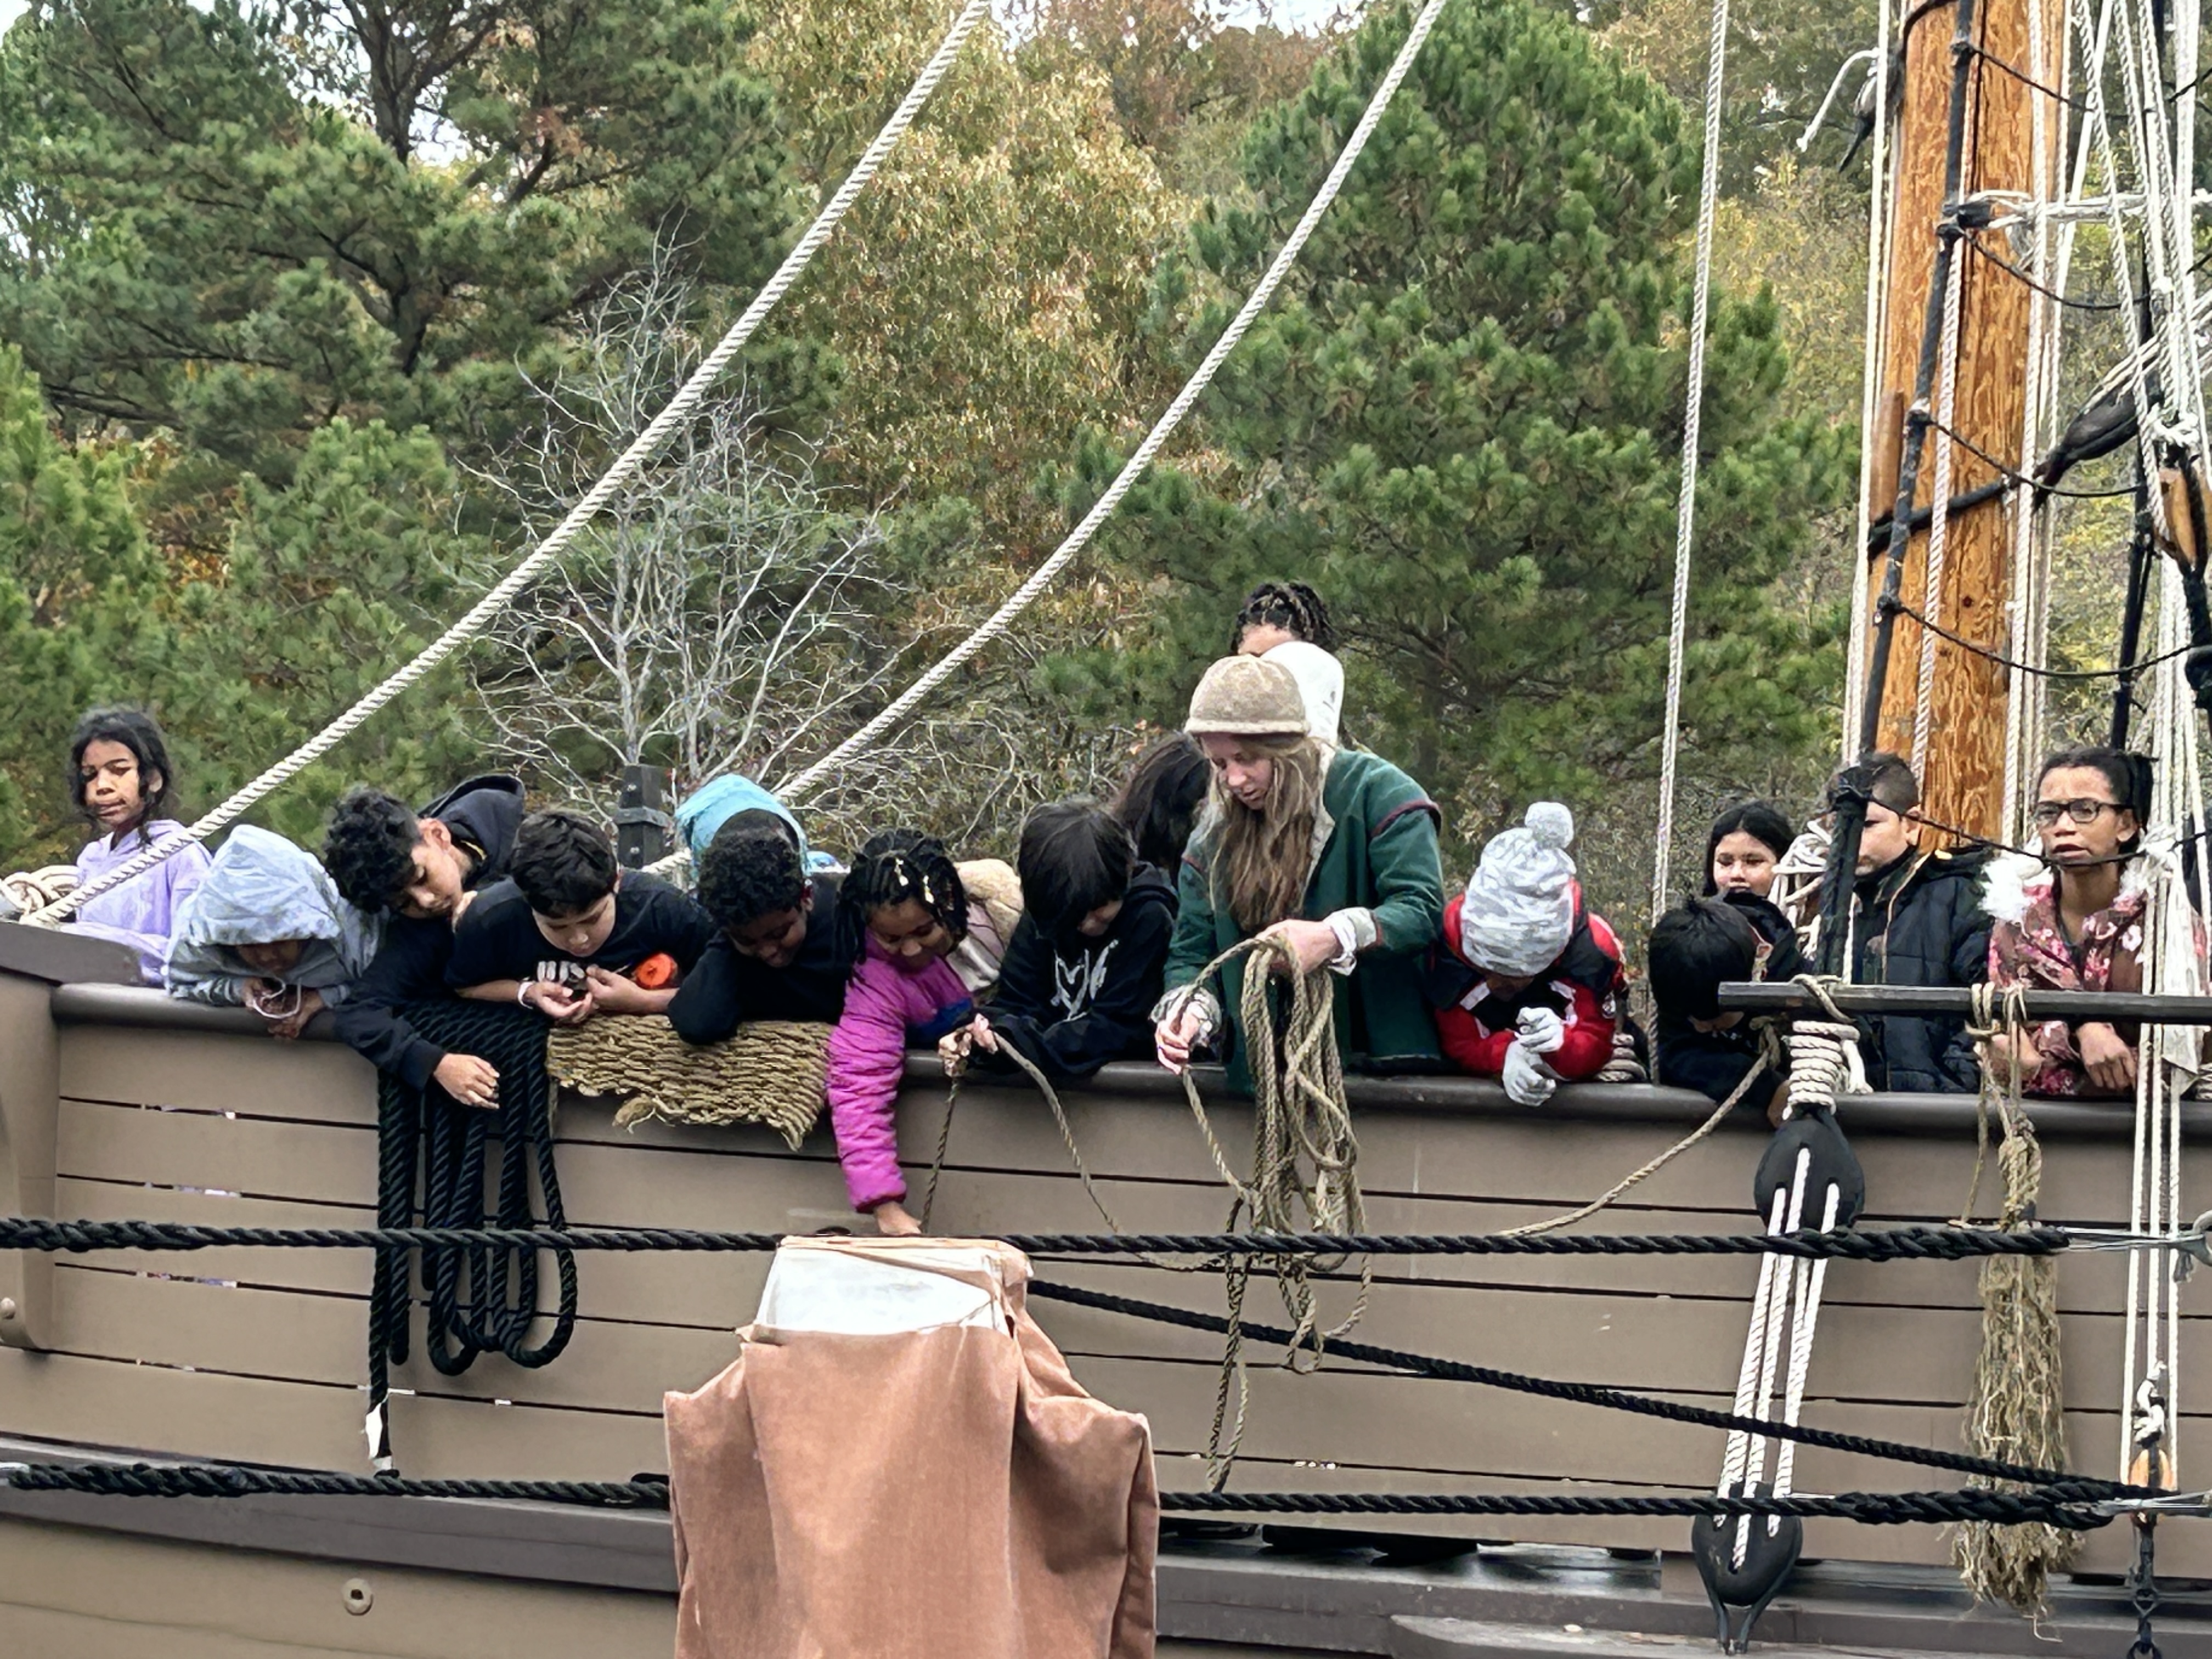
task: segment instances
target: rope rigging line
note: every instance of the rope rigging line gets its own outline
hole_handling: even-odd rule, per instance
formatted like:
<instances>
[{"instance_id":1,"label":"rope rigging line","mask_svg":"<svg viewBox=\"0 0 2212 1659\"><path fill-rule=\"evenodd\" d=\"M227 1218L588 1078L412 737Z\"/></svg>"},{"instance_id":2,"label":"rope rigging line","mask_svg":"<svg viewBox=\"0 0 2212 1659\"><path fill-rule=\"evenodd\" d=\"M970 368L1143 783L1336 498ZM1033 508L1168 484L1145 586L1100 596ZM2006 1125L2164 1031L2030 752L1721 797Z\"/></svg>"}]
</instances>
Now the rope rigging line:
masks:
<instances>
[{"instance_id":1,"label":"rope rigging line","mask_svg":"<svg viewBox=\"0 0 2212 1659\"><path fill-rule=\"evenodd\" d=\"M2033 489L2040 495L2074 500L2103 500L2130 496L2136 492L2133 483L2104 489L2080 490L2045 483L1996 459L1994 455L1949 426L1932 417L1927 422L1929 429L1946 437L1996 471L2001 477L2015 488Z\"/></svg>"},{"instance_id":2,"label":"rope rigging line","mask_svg":"<svg viewBox=\"0 0 2212 1659\"><path fill-rule=\"evenodd\" d=\"M1777 1255L1874 1261L1967 1260L1991 1255L2040 1255L2084 1249L2198 1249L2205 1235L2193 1230L2153 1237L2045 1225L2017 1231L1939 1226L1738 1234L1346 1234L1289 1232L995 1234L1000 1242L1033 1255L1140 1255L1603 1256ZM342 1228L211 1227L179 1222L0 1217L0 1249L72 1253L119 1249L186 1252L214 1248L493 1249L726 1253L771 1252L793 1234L653 1228L573 1227L493 1228L407 1227Z\"/></svg>"},{"instance_id":3,"label":"rope rigging line","mask_svg":"<svg viewBox=\"0 0 2212 1659\"><path fill-rule=\"evenodd\" d=\"M1990 52L1977 43L1970 45L1966 49L1972 57L1999 70L2033 90L2069 109L2086 112L2087 106L2086 100L2070 96L2048 85L2008 61Z\"/></svg>"},{"instance_id":4,"label":"rope rigging line","mask_svg":"<svg viewBox=\"0 0 2212 1659\"><path fill-rule=\"evenodd\" d=\"M2091 670L2056 669L2011 657L1986 646L1962 636L1936 623L1913 607L1899 601L1887 607L1936 635L1979 657L2016 672L2051 680L2080 681L2133 678L2151 669L2191 654L2198 647L2187 644L2118 667Z\"/></svg>"},{"instance_id":5,"label":"rope rigging line","mask_svg":"<svg viewBox=\"0 0 2212 1659\"><path fill-rule=\"evenodd\" d=\"M1437 1380L1457 1382L1737 1433L1755 1435L1892 1461L2043 1487L2063 1486L2087 1499L2102 1499L2131 1488L2002 1460L1818 1429L1736 1411L1725 1412L1600 1385L1565 1382L1347 1340L1331 1345L1332 1357ZM1220 1316L1043 1281L1031 1281L1029 1291L1049 1299L1218 1334L1227 1334L1232 1322ZM1252 1340L1290 1347L1295 1332L1247 1324L1243 1333Z\"/></svg>"},{"instance_id":6,"label":"rope rigging line","mask_svg":"<svg viewBox=\"0 0 2212 1659\"><path fill-rule=\"evenodd\" d=\"M2037 280L2021 266L1988 248L1976 234L1969 234L1961 238L1967 246L1986 261L2005 271L2034 292L2056 303L2072 309L2096 312L2117 312L2122 307L2119 299L2084 299L2069 296Z\"/></svg>"},{"instance_id":7,"label":"rope rigging line","mask_svg":"<svg viewBox=\"0 0 2212 1659\"><path fill-rule=\"evenodd\" d=\"M1890 0L1877 0L1878 23L1872 82L1875 102L1869 177L1859 431L1873 434L1881 398L1881 370L1887 316L1890 204L1888 200L1891 80L1894 56L1890 45L1894 9ZM1839 752L1839 763L1849 763L1856 751L1869 640L1862 621L1869 613L1872 564L1865 554L1875 515L1874 496L1878 445L1862 441L1853 545L1863 552L1853 559Z\"/></svg>"},{"instance_id":8,"label":"rope rigging line","mask_svg":"<svg viewBox=\"0 0 2212 1659\"><path fill-rule=\"evenodd\" d=\"M1177 1511L1345 1514L1554 1516L1796 1516L1850 1519L1875 1524L1946 1523L1964 1521L2051 1524L2084 1531L2109 1523L2116 1511L2057 1490L2007 1494L1971 1489L1790 1498L1575 1494L1448 1494L1164 1492L1158 1497L1161 1509ZM88 1464L0 1462L0 1484L29 1492L75 1492L130 1498L240 1498L264 1495L507 1501L653 1511L669 1509L672 1490L665 1479L641 1478L627 1482L417 1480L212 1465Z\"/></svg>"},{"instance_id":9,"label":"rope rigging line","mask_svg":"<svg viewBox=\"0 0 2212 1659\"><path fill-rule=\"evenodd\" d=\"M135 878L225 826L344 739L375 713L483 632L533 580L557 559L703 402L712 387L798 279L904 136L990 9L989 0L967 0L948 32L885 125L748 307L657 416L537 547L438 639L310 738L175 836L167 838L25 919L38 925L58 924L90 899Z\"/></svg>"},{"instance_id":10,"label":"rope rigging line","mask_svg":"<svg viewBox=\"0 0 2212 1659\"><path fill-rule=\"evenodd\" d=\"M1924 553L1923 605L1931 614L1941 615L1944 599L1954 442L1951 433L1954 415L1965 272L1964 262L1946 258L1936 408L1931 427L1937 435L1930 518ZM1937 646L1933 635L1923 634L1917 676L1911 757L1915 776L1925 776L1929 747L1932 735L1933 694Z\"/></svg>"},{"instance_id":11,"label":"rope rigging line","mask_svg":"<svg viewBox=\"0 0 2212 1659\"><path fill-rule=\"evenodd\" d=\"M1653 884L1652 915L1662 914L1668 903L1680 729L1680 705L1686 665L1690 570L1698 466L1712 250L1717 202L1722 102L1729 13L1728 0L1713 0L1705 99L1701 183L1697 225L1692 317L1688 338L1687 381L1676 519L1675 554L1671 597Z\"/></svg>"},{"instance_id":12,"label":"rope rigging line","mask_svg":"<svg viewBox=\"0 0 2212 1659\"><path fill-rule=\"evenodd\" d=\"M1103 493L1060 544L994 613L876 715L818 760L775 785L774 793L788 805L809 793L844 763L874 743L961 667L1005 632L1093 538L1212 382L1220 367L1268 303L1344 184L1425 41L1448 0L1427 0L1315 198L1238 313Z\"/></svg>"}]
</instances>

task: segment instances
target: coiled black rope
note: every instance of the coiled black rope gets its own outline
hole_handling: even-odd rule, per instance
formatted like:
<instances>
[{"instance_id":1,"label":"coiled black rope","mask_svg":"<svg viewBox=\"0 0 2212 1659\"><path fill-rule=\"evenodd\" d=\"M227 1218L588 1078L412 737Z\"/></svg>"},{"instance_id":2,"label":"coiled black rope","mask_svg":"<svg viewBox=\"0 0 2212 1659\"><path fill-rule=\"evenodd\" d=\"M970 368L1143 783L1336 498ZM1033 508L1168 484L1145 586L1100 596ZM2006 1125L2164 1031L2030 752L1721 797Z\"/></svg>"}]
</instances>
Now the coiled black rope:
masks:
<instances>
[{"instance_id":1,"label":"coiled black rope","mask_svg":"<svg viewBox=\"0 0 2212 1659\"><path fill-rule=\"evenodd\" d=\"M566 1227L554 1156L550 1085L544 1063L544 1020L532 1012L499 1004L451 1000L410 1006L404 1012L416 1030L443 1048L483 1057L500 1074L496 1113L459 1105L434 1085L419 1091L389 1073L380 1074L380 1240L369 1310L368 1363L372 1453L385 1468L390 1458L389 1430L382 1416L390 1364L404 1363L409 1351L408 1249L423 1248L427 1357L441 1374L459 1376L481 1352L499 1352L523 1368L543 1367L560 1354L572 1338L579 1300L574 1253L562 1243L532 1241L532 1178L536 1177L546 1232L557 1237ZM556 1308L547 1316L538 1308L540 1249L553 1249L558 1287ZM487 1212L486 1194L489 1145L495 1127L501 1147L496 1210ZM417 1200L417 1161L425 1230L410 1228ZM550 1328L541 1343L529 1340L540 1318L550 1318ZM441 1236L435 1243L405 1237L414 1232Z\"/></svg>"},{"instance_id":2,"label":"coiled black rope","mask_svg":"<svg viewBox=\"0 0 2212 1659\"><path fill-rule=\"evenodd\" d=\"M2150 1497L2154 1492L2052 1470L1729 1413L1597 1385L1565 1382L1334 1338L1328 1347L1328 1356L1425 1376L1461 1382L1698 1425L1773 1437L1826 1449L2027 1485L2063 1493L2066 1501L2095 1502L2119 1496ZM1213 1334L1226 1334L1230 1322L1218 1316L1057 1284L1033 1280L1027 1288L1031 1295ZM1294 1334L1288 1330L1239 1322L1244 1340L1287 1346Z\"/></svg>"},{"instance_id":3,"label":"coiled black rope","mask_svg":"<svg viewBox=\"0 0 2212 1659\"><path fill-rule=\"evenodd\" d=\"M2070 1247L2073 1236L2060 1227L2039 1227L2014 1231L1979 1228L1908 1226L1875 1230L1711 1235L1485 1234L1395 1235L1246 1232L1000 1234L999 1241L1032 1255L1120 1255L1680 1256L1777 1255L1789 1257L1873 1261L1963 1260L1990 1256L2055 1255ZM793 1234L653 1228L568 1228L562 1226L343 1228L220 1228L173 1222L0 1217L0 1248L78 1253L110 1249L185 1251L222 1247L348 1249L733 1252L770 1251Z\"/></svg>"},{"instance_id":4,"label":"coiled black rope","mask_svg":"<svg viewBox=\"0 0 2212 1659\"><path fill-rule=\"evenodd\" d=\"M1158 1497L1164 1510L1221 1513L1559 1516L1794 1516L1847 1519L1875 1524L1936 1523L1970 1520L2006 1524L2050 1524L2076 1531L2106 1525L2112 1517L2057 1491L2004 1492L1963 1490L1806 1496L1316 1493L1169 1492ZM7 1486L26 1492L70 1492L133 1498L237 1498L260 1495L417 1498L533 1502L643 1510L669 1508L671 1489L664 1480L643 1479L625 1482L402 1479L324 1472L294 1472L212 1465L28 1463L0 1466Z\"/></svg>"}]
</instances>

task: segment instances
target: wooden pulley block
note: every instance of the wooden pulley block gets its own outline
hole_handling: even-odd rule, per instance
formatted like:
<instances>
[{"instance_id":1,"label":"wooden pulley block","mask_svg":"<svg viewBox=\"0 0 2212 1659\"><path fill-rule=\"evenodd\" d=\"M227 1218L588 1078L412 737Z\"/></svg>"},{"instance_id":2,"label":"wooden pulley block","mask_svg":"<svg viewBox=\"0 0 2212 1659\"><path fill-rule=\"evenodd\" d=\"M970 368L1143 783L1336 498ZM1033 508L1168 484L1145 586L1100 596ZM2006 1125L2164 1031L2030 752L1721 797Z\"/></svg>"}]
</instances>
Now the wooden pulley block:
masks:
<instances>
[{"instance_id":1,"label":"wooden pulley block","mask_svg":"<svg viewBox=\"0 0 2212 1659\"><path fill-rule=\"evenodd\" d=\"M2129 1463L2126 1477L2126 1484L2163 1491L2175 1490L2175 1474L2172 1460L2162 1447L2138 1447Z\"/></svg>"},{"instance_id":2,"label":"wooden pulley block","mask_svg":"<svg viewBox=\"0 0 2212 1659\"><path fill-rule=\"evenodd\" d=\"M2164 512L2165 532L2158 538L2160 552L2194 569L2198 565L2202 553L2197 544L2187 474L2181 465L2167 465L2160 467L2159 483ZM2204 499L2203 478L2197 480L2200 500Z\"/></svg>"}]
</instances>

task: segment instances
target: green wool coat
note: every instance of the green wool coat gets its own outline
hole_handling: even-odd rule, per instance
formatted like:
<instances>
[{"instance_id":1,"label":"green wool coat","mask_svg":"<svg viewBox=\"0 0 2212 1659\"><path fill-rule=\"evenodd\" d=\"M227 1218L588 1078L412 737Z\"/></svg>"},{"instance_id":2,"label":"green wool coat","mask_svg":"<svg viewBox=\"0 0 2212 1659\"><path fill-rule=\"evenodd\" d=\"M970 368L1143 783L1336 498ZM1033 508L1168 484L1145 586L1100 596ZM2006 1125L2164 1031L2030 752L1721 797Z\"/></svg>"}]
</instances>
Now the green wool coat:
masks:
<instances>
[{"instance_id":1,"label":"green wool coat","mask_svg":"<svg viewBox=\"0 0 2212 1659\"><path fill-rule=\"evenodd\" d=\"M1444 900L1438 842L1439 811L1409 775L1372 753L1340 749L1332 757L1324 785L1319 848L1298 917L1320 921L1339 909L1361 906L1372 911L1381 937L1349 976L1333 976L1337 1042L1349 1066L1387 1073L1400 1060L1416 1069L1433 1069L1440 1052L1433 1016L1423 987L1424 959L1440 933ZM1164 976L1170 990L1189 984L1211 960L1246 936L1212 891L1210 873L1215 831L1209 826L1194 835L1181 870L1179 915ZM1246 958L1238 958L1223 969L1219 991L1228 1029L1236 1032L1229 1059L1230 1082L1240 1091L1250 1091L1244 1036L1237 1029Z\"/></svg>"}]
</instances>

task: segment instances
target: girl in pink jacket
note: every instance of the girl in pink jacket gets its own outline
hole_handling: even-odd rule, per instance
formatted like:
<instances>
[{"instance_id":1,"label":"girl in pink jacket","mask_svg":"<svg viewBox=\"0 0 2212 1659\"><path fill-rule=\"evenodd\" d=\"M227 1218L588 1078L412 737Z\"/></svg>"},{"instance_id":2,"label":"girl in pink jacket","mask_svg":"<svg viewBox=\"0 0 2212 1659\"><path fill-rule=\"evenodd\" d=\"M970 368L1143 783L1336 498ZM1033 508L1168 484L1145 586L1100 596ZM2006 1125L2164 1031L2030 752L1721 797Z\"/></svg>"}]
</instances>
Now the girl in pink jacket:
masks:
<instances>
[{"instance_id":1,"label":"girl in pink jacket","mask_svg":"<svg viewBox=\"0 0 2212 1659\"><path fill-rule=\"evenodd\" d=\"M948 959L967 933L968 901L957 872L940 843L910 830L892 830L870 839L840 886L839 937L856 965L828 1050L827 1092L841 1164L854 1209L872 1213L884 1234L917 1234L921 1225L902 1205L907 1191L898 1164L894 1109L909 1036L931 1044L972 1017L973 1002Z\"/></svg>"}]
</instances>

